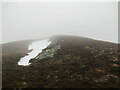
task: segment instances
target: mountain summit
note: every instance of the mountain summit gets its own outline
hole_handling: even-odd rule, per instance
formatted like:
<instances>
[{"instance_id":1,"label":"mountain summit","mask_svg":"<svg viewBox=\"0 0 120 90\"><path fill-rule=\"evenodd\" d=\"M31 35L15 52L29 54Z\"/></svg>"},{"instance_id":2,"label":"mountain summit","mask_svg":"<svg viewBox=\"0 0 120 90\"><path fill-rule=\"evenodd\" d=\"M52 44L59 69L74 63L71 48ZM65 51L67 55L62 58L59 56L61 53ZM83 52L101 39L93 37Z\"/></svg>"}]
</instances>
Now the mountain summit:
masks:
<instances>
[{"instance_id":1,"label":"mountain summit","mask_svg":"<svg viewBox=\"0 0 120 90\"><path fill-rule=\"evenodd\" d=\"M3 75L2 79L3 83L3 88L116 88L120 86L119 83L120 83L119 74L118 70L119 72L120 65L119 67L120 62L118 58L118 55L120 50L118 50L118 44L107 42L81 37L73 36L58 35L51 37L48 39L52 42L38 54L35 58L30 59L30 63L32 63L28 66L22 66L18 65L20 58L26 56L26 54L31 51L28 51L29 43L30 45L33 41L35 42L36 40L30 40L20 41L3 44L2 47L3 52L2 55L3 59L2 62L3 66L2 67L3 71Z\"/></svg>"}]
</instances>

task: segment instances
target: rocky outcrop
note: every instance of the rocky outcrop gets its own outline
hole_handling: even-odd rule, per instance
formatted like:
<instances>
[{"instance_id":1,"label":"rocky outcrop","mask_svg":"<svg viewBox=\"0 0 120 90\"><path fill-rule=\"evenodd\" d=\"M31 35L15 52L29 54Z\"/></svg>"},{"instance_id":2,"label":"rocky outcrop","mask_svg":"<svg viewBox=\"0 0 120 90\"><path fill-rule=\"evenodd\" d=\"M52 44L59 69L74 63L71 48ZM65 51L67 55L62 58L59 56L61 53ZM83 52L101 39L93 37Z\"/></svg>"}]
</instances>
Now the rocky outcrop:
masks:
<instances>
[{"instance_id":1,"label":"rocky outcrop","mask_svg":"<svg viewBox=\"0 0 120 90\"><path fill-rule=\"evenodd\" d=\"M53 57L57 50L60 49L60 45L55 43L52 43L49 47L45 49L40 53L38 55L35 59L39 60L49 57Z\"/></svg>"}]
</instances>

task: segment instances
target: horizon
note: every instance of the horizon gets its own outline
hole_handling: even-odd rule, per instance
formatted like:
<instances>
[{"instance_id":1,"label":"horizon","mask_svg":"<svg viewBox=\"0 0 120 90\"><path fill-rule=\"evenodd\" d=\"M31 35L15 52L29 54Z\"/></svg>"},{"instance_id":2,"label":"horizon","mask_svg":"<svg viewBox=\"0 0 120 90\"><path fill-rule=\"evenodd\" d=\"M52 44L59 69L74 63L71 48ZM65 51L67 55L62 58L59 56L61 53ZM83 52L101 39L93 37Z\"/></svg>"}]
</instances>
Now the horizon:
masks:
<instances>
[{"instance_id":1,"label":"horizon","mask_svg":"<svg viewBox=\"0 0 120 90\"><path fill-rule=\"evenodd\" d=\"M13 41L0 43L1 45L4 44L10 43L13 42L25 41L32 40L40 40L41 38L41 40L49 38L55 36L60 36L58 35L54 35L49 37L35 38L27 39L19 40L15 40ZM88 37L81 36L69 35L59 35L62 36L68 36L79 37L91 39L98 41L108 42L111 43L120 44L119 42L114 42L106 40L97 39Z\"/></svg>"}]
</instances>

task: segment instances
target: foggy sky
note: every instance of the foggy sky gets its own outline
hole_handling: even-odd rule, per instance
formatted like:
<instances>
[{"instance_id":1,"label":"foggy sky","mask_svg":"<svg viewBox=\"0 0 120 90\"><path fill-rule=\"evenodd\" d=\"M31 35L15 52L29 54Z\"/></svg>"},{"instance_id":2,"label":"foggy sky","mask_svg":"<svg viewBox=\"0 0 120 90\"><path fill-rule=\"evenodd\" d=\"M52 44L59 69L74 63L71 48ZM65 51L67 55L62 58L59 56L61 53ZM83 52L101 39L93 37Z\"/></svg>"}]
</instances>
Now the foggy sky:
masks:
<instances>
[{"instance_id":1,"label":"foggy sky","mask_svg":"<svg viewBox=\"0 0 120 90\"><path fill-rule=\"evenodd\" d=\"M118 11L117 2L4 2L2 5L2 23L3 29L2 27L3 34L2 32L3 38L3 43L8 42L19 40L32 39L37 38L48 37L54 35L75 35L79 36L88 37L95 39L113 42L118 42Z\"/></svg>"}]
</instances>

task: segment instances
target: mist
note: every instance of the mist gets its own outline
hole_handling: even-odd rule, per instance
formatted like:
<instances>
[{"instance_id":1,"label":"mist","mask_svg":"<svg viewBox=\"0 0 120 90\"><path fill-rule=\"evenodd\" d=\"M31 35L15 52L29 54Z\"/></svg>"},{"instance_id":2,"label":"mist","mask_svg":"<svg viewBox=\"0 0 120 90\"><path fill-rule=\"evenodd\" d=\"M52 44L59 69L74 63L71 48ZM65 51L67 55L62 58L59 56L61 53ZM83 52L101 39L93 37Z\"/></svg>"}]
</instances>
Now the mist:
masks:
<instances>
[{"instance_id":1,"label":"mist","mask_svg":"<svg viewBox=\"0 0 120 90\"><path fill-rule=\"evenodd\" d=\"M2 43L6 43L8 42L21 40L34 39L48 37L55 35L73 35L78 36L87 37L99 40L107 41L112 42L118 42L118 9L117 2L3 2L2 5Z\"/></svg>"}]
</instances>

